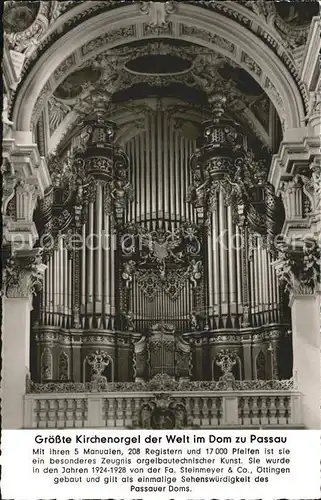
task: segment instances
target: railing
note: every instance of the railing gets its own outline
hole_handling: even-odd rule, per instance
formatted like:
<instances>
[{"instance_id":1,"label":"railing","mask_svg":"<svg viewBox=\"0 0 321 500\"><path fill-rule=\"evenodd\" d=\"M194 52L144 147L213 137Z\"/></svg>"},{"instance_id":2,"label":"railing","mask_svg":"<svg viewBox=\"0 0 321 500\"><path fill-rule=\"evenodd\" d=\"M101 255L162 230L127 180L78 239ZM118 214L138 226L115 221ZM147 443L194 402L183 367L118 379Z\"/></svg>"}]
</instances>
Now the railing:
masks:
<instances>
[{"instance_id":1,"label":"railing","mask_svg":"<svg viewBox=\"0 0 321 500\"><path fill-rule=\"evenodd\" d=\"M192 428L212 429L217 428L283 428L288 427L297 428L302 427L300 393L292 390L234 390L232 391L176 391L167 393L170 397L170 401L184 405L187 412L189 424ZM134 428L137 424L137 416L142 406L165 392L122 392L50 393L26 394L24 404L24 428L31 428Z\"/></svg>"}]
</instances>

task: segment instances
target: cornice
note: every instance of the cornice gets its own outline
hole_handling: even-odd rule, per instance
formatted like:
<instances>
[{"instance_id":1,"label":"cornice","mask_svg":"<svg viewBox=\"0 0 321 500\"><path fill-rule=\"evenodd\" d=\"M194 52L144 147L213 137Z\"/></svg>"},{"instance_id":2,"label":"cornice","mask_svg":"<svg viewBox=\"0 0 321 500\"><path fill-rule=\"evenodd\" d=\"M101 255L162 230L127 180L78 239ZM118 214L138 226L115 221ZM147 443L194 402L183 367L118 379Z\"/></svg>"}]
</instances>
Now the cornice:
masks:
<instances>
[{"instance_id":1,"label":"cornice","mask_svg":"<svg viewBox=\"0 0 321 500\"><path fill-rule=\"evenodd\" d=\"M269 175L269 182L274 186L277 193L279 192L281 182L300 172L300 170L307 168L314 157L320 155L320 138L316 136L304 136L307 132L306 128L294 130L293 136L297 135L297 141L294 136L292 140L283 140L277 154L273 155Z\"/></svg>"}]
</instances>

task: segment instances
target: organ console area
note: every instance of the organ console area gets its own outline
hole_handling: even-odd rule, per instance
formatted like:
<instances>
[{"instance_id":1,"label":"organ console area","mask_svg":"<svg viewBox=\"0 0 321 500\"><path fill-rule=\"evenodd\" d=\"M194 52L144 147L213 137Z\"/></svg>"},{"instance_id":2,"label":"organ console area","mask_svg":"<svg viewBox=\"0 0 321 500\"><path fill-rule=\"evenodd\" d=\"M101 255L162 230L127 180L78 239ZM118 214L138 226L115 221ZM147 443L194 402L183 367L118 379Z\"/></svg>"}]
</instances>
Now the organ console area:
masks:
<instances>
[{"instance_id":1,"label":"organ console area","mask_svg":"<svg viewBox=\"0 0 321 500\"><path fill-rule=\"evenodd\" d=\"M280 288L273 265L273 238L282 215L279 201L266 181L263 161L252 155L254 140L249 131L224 114L215 119L209 114L166 98L144 100L144 112L140 112L139 126L135 121L135 107L126 122L121 112L109 116L96 114L74 130L49 163L53 184L48 190L35 215L47 267L42 292L35 298L32 319L31 376L34 382L87 382L91 380L90 355L102 350L109 359L104 374L109 382L148 381L160 372L179 380L218 380L223 373L217 361L218 354L223 351L234 357L233 374L238 380L289 378L292 370L291 344L286 296Z\"/></svg>"}]
</instances>

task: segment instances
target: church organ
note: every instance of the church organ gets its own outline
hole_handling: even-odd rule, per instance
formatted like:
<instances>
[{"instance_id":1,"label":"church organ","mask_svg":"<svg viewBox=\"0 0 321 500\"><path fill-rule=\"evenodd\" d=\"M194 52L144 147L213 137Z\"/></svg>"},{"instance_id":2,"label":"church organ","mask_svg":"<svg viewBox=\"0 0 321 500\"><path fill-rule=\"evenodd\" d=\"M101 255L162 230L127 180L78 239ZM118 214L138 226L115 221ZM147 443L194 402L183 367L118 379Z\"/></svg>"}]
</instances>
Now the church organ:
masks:
<instances>
[{"instance_id":1,"label":"church organ","mask_svg":"<svg viewBox=\"0 0 321 500\"><path fill-rule=\"evenodd\" d=\"M238 364L234 371L237 378L273 378L276 374L269 349L272 344L277 359L289 341L282 300L267 241L268 226L264 197L257 211L253 210L254 203L247 205L237 189L234 193L233 183L238 183L237 175L231 176L240 151L247 151L247 139L240 127L227 120L202 123L202 116L190 129L174 108L159 100L159 105L145 113L144 125L121 135L121 148L116 139L117 124L98 116L96 123L90 124L72 139L72 149L54 159L52 176L57 185L47 195L37 217L44 217L41 236L54 242L54 250L46 252L47 263L43 291L35 307L32 332L37 354L31 376L38 382L49 351L52 361L51 380L61 379L68 358L68 380L84 381L86 360L93 350L103 349L112 360L114 381L120 381L149 378L162 370L169 375L199 380L209 380L216 377L215 360L219 350L229 349L237 354ZM161 348L161 360L153 352L153 329L161 324L172 330L172 340ZM188 360L181 376L175 370L176 356L180 353L179 342L184 346ZM143 350L150 361L143 368L140 360ZM288 375L291 365L281 368L281 374Z\"/></svg>"}]
</instances>

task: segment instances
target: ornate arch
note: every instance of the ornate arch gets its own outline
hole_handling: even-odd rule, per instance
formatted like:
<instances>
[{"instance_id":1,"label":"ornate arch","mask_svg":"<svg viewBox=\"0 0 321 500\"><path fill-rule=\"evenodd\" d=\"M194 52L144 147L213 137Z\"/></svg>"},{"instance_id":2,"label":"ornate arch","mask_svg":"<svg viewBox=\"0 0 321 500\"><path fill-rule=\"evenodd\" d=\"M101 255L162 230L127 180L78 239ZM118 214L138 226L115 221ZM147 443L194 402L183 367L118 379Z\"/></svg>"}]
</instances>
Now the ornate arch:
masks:
<instances>
[{"instance_id":1,"label":"ornate arch","mask_svg":"<svg viewBox=\"0 0 321 500\"><path fill-rule=\"evenodd\" d=\"M47 347L43 350L41 357L41 381L42 383L52 379L53 377L53 359L51 351L51 349Z\"/></svg>"},{"instance_id":2,"label":"ornate arch","mask_svg":"<svg viewBox=\"0 0 321 500\"><path fill-rule=\"evenodd\" d=\"M193 5L183 3L178 5L175 12L169 13L164 24L160 26L153 24L152 13L140 13L140 5L137 1L135 4L125 5L96 15L73 27L70 18L69 23L72 28L56 40L47 48L43 49L43 53L29 65L17 90L11 115L16 125L17 130L30 130L36 109L41 108L62 80L94 54L138 39L168 38L188 41L199 44L227 57L247 71L259 84L270 98L277 110L285 128L297 128L303 123L305 114L302 96L297 83L287 66L262 38L246 27L245 16L239 14L230 17ZM60 17L57 28L64 23L64 16L71 16L69 12ZM112 27L106 34L106 26ZM248 13L249 21L252 14Z\"/></svg>"}]
</instances>

